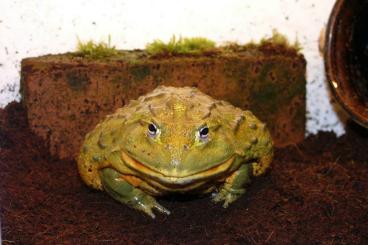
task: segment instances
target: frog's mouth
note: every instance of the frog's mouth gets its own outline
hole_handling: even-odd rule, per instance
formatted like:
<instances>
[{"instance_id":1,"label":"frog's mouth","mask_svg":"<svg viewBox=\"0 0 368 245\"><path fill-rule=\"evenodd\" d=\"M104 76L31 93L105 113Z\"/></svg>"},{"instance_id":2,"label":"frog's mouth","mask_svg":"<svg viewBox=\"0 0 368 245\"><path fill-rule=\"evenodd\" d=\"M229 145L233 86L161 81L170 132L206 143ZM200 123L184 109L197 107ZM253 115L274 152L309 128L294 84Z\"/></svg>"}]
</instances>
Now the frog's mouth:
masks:
<instances>
[{"instance_id":1,"label":"frog's mouth","mask_svg":"<svg viewBox=\"0 0 368 245\"><path fill-rule=\"evenodd\" d=\"M141 175L143 175L148 178L150 178L164 184L185 185L211 178L215 178L222 175L228 171L231 167L234 161L235 157L233 156L228 159L202 171L181 176L174 176L163 173L149 167L143 163L133 158L123 151L122 154L122 158L129 168Z\"/></svg>"}]
</instances>

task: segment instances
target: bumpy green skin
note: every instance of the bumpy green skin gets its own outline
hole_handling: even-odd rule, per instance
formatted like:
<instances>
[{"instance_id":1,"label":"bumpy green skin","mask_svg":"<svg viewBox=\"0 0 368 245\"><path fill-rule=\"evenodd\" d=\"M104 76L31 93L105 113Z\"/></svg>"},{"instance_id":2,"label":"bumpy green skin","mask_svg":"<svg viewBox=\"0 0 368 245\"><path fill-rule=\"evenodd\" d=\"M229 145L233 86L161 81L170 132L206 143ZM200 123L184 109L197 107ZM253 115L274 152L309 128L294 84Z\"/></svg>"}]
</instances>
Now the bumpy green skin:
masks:
<instances>
[{"instance_id":1,"label":"bumpy green skin","mask_svg":"<svg viewBox=\"0 0 368 245\"><path fill-rule=\"evenodd\" d=\"M129 206L142 211L154 218L153 208L168 215L169 211L156 202L153 196L158 196L174 192L183 193L187 192L198 193L206 193L213 192L213 202L223 202L223 206L226 207L244 193L246 184L250 182L251 176L259 175L265 172L272 160L273 152L273 145L269 133L264 124L257 119L250 111L244 111L226 102L216 100L204 94L197 89L186 87L182 88L166 87L160 86L150 93L133 101L109 116L87 135L78 160L78 168L81 176L87 185L96 189L105 190L115 199ZM158 127L155 135L149 134L149 126L152 122ZM209 128L207 137L201 137L199 131L205 127Z\"/></svg>"}]
</instances>

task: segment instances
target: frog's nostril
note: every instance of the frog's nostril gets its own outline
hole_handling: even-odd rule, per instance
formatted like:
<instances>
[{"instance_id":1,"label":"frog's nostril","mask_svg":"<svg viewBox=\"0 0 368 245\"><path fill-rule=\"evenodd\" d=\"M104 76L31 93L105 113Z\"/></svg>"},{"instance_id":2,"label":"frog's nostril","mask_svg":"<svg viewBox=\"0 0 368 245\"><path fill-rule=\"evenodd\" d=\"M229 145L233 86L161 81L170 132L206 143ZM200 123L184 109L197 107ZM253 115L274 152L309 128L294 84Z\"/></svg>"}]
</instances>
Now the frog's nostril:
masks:
<instances>
[{"instance_id":1,"label":"frog's nostril","mask_svg":"<svg viewBox=\"0 0 368 245\"><path fill-rule=\"evenodd\" d=\"M188 151L189 150L189 146L186 144L184 144L183 147L185 151Z\"/></svg>"}]
</instances>

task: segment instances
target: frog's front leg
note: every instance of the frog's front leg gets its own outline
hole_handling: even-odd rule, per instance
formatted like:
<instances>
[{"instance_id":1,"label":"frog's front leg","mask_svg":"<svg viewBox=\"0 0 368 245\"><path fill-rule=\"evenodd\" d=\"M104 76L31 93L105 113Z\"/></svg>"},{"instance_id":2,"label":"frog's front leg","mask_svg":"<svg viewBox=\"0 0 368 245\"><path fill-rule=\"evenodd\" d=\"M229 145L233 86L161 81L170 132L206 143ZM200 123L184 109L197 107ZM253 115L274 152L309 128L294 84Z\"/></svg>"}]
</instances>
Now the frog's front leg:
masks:
<instances>
[{"instance_id":1,"label":"frog's front leg","mask_svg":"<svg viewBox=\"0 0 368 245\"><path fill-rule=\"evenodd\" d=\"M240 196L246 192L245 185L250 182L251 172L251 164L243 164L240 168L227 178L226 177L225 183L221 186L219 191L218 193L214 193L213 201L216 203L224 201L223 206L226 209L229 205L231 203L238 199Z\"/></svg>"},{"instance_id":2,"label":"frog's front leg","mask_svg":"<svg viewBox=\"0 0 368 245\"><path fill-rule=\"evenodd\" d=\"M123 179L121 178L121 174L111 168L105 168L100 171L100 175L102 182L103 187L106 192L111 195L114 199L135 209L142 211L151 217L156 218L152 210L155 209L162 213L169 215L170 211L165 208L158 203L154 198L141 190L133 186Z\"/></svg>"}]
</instances>

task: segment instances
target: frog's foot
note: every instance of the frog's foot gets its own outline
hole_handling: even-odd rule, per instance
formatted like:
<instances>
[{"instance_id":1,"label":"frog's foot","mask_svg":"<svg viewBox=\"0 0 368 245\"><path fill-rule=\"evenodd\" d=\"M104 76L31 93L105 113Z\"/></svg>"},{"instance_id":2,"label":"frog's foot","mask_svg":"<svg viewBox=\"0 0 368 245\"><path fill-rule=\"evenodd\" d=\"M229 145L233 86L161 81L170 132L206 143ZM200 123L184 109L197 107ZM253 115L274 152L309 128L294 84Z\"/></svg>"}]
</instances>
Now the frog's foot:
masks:
<instances>
[{"instance_id":1,"label":"frog's foot","mask_svg":"<svg viewBox=\"0 0 368 245\"><path fill-rule=\"evenodd\" d=\"M104 169L100 170L100 175L102 182L103 187L106 192L116 200L133 208L141 211L148 215L152 218L155 218L155 214L153 212L154 209L162 213L169 215L170 211L165 208L158 203L154 198L141 190L129 184L128 182L121 178L121 176L118 172L113 169L109 168Z\"/></svg>"},{"instance_id":2,"label":"frog's foot","mask_svg":"<svg viewBox=\"0 0 368 245\"><path fill-rule=\"evenodd\" d=\"M226 208L233 202L238 199L241 195L245 193L246 191L244 188L240 189L238 189L222 187L218 193L213 193L212 196L213 196L212 201L216 203L223 202L223 207Z\"/></svg>"},{"instance_id":3,"label":"frog's foot","mask_svg":"<svg viewBox=\"0 0 368 245\"><path fill-rule=\"evenodd\" d=\"M131 200L127 202L128 205L133 208L141 211L145 213L154 219L155 218L155 214L153 212L154 209L164 214L169 215L170 215L170 211L158 203L153 197L148 195L149 194L141 193L137 195Z\"/></svg>"}]
</instances>

